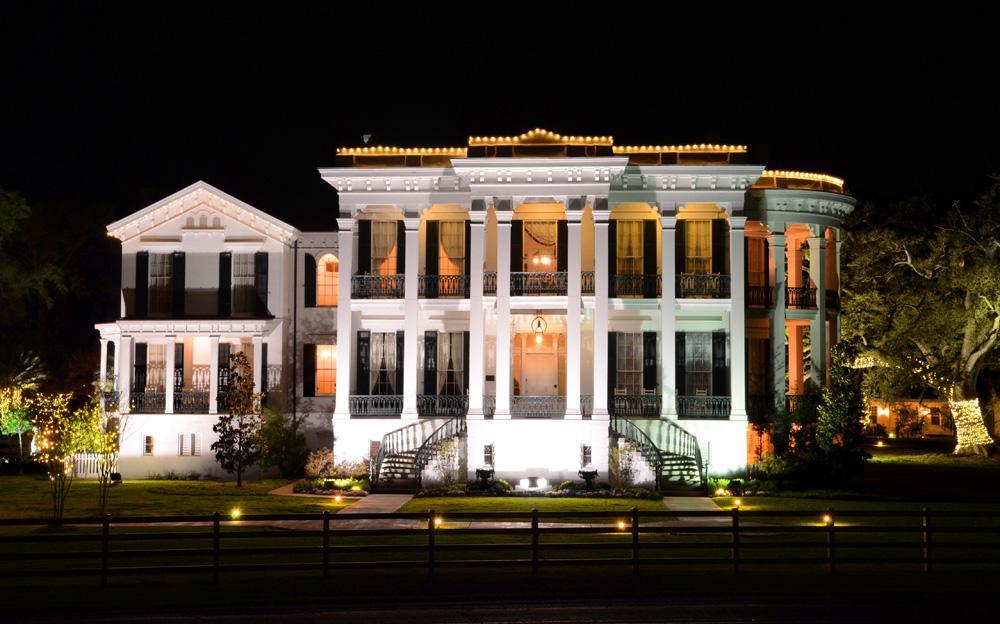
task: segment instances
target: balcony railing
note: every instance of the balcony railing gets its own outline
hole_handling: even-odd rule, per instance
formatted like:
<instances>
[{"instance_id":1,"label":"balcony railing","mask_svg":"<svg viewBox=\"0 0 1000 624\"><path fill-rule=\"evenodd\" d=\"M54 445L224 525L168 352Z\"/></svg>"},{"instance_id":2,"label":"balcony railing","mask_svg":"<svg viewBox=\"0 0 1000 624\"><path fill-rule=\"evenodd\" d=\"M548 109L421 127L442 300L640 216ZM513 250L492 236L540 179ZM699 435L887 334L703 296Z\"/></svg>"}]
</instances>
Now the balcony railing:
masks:
<instances>
[{"instance_id":1,"label":"balcony railing","mask_svg":"<svg viewBox=\"0 0 1000 624\"><path fill-rule=\"evenodd\" d=\"M483 287L484 294L489 295L495 295L497 287L497 274L494 270L489 272L484 272Z\"/></svg>"},{"instance_id":2,"label":"balcony railing","mask_svg":"<svg viewBox=\"0 0 1000 624\"><path fill-rule=\"evenodd\" d=\"M610 276L610 297L620 297L655 298L660 296L661 288L661 277L657 274L638 274L634 275L614 274Z\"/></svg>"},{"instance_id":3,"label":"balcony railing","mask_svg":"<svg viewBox=\"0 0 1000 624\"><path fill-rule=\"evenodd\" d=\"M833 309L840 309L840 305L841 305L839 292L834 290L825 290L826 300L826 307Z\"/></svg>"},{"instance_id":4,"label":"balcony railing","mask_svg":"<svg viewBox=\"0 0 1000 624\"><path fill-rule=\"evenodd\" d=\"M510 402L511 416L518 418L563 418L566 410L566 398L562 396L512 396Z\"/></svg>"},{"instance_id":5,"label":"balcony railing","mask_svg":"<svg viewBox=\"0 0 1000 624\"><path fill-rule=\"evenodd\" d=\"M567 295L567 272L511 272L511 296L550 295Z\"/></svg>"},{"instance_id":6,"label":"balcony railing","mask_svg":"<svg viewBox=\"0 0 1000 624\"><path fill-rule=\"evenodd\" d=\"M581 395L580 404L581 413L583 418L591 418L593 415L593 395Z\"/></svg>"},{"instance_id":7,"label":"balcony railing","mask_svg":"<svg viewBox=\"0 0 1000 624\"><path fill-rule=\"evenodd\" d=\"M106 390L101 393L101 395L103 402L104 410L108 412L115 412L119 410L119 400L120 392L117 390Z\"/></svg>"},{"instance_id":8,"label":"balcony railing","mask_svg":"<svg viewBox=\"0 0 1000 624\"><path fill-rule=\"evenodd\" d=\"M701 274L681 273L676 276L676 298L730 298L730 276L721 274Z\"/></svg>"},{"instance_id":9,"label":"balcony railing","mask_svg":"<svg viewBox=\"0 0 1000 624\"><path fill-rule=\"evenodd\" d=\"M748 418L753 421L760 421L774 413L775 409L774 395L749 395L747 398L747 410Z\"/></svg>"},{"instance_id":10,"label":"balcony railing","mask_svg":"<svg viewBox=\"0 0 1000 624\"><path fill-rule=\"evenodd\" d=\"M581 273L581 293L587 295L591 295L595 294L595 271L585 271Z\"/></svg>"},{"instance_id":11,"label":"balcony railing","mask_svg":"<svg viewBox=\"0 0 1000 624\"><path fill-rule=\"evenodd\" d=\"M349 403L350 415L355 416L396 417L400 416L402 409L403 399L402 395L355 395L350 397Z\"/></svg>"},{"instance_id":12,"label":"balcony railing","mask_svg":"<svg viewBox=\"0 0 1000 624\"><path fill-rule=\"evenodd\" d=\"M352 275L352 298L359 299L377 299L381 298L396 299L404 298L405 294L404 283L404 275L399 274L395 275Z\"/></svg>"},{"instance_id":13,"label":"balcony railing","mask_svg":"<svg viewBox=\"0 0 1000 624\"><path fill-rule=\"evenodd\" d=\"M130 393L130 405L132 413L141 413L152 414L165 412L165 393L161 391L157 392L138 392L134 391Z\"/></svg>"},{"instance_id":14,"label":"balcony railing","mask_svg":"<svg viewBox=\"0 0 1000 624\"><path fill-rule=\"evenodd\" d=\"M467 415L469 403L468 396L464 395L418 395L417 400L417 408L419 416L428 417L446 416L450 417L463 416Z\"/></svg>"},{"instance_id":15,"label":"balcony railing","mask_svg":"<svg viewBox=\"0 0 1000 624\"><path fill-rule=\"evenodd\" d=\"M808 287L786 287L786 307L791 308L810 309L816 307L816 289Z\"/></svg>"},{"instance_id":16,"label":"balcony railing","mask_svg":"<svg viewBox=\"0 0 1000 624\"><path fill-rule=\"evenodd\" d=\"M774 293L773 287L767 286L756 286L752 285L747 287L747 305L755 307L759 307L768 308L773 307L774 303L773 297Z\"/></svg>"},{"instance_id":17,"label":"balcony railing","mask_svg":"<svg viewBox=\"0 0 1000 624\"><path fill-rule=\"evenodd\" d=\"M727 396L678 396L676 404L679 417L688 418L703 418L707 419L720 418L728 418L731 413L731 397Z\"/></svg>"},{"instance_id":18,"label":"balcony railing","mask_svg":"<svg viewBox=\"0 0 1000 624\"><path fill-rule=\"evenodd\" d=\"M495 395L483 395L483 410L485 418L492 418L495 414L495 407L496 403L495 399Z\"/></svg>"},{"instance_id":19,"label":"balcony railing","mask_svg":"<svg viewBox=\"0 0 1000 624\"><path fill-rule=\"evenodd\" d=\"M469 298L469 280L467 276L463 275L419 275L418 296L425 298L437 298L441 297L458 298Z\"/></svg>"},{"instance_id":20,"label":"balcony railing","mask_svg":"<svg viewBox=\"0 0 1000 624\"><path fill-rule=\"evenodd\" d=\"M192 413L207 414L209 410L209 390L187 391L174 391L173 404L174 413Z\"/></svg>"},{"instance_id":21,"label":"balcony railing","mask_svg":"<svg viewBox=\"0 0 1000 624\"><path fill-rule=\"evenodd\" d=\"M661 397L659 394L651 395L620 395L616 394L611 397L611 415L618 417L659 417L661 412Z\"/></svg>"}]
</instances>

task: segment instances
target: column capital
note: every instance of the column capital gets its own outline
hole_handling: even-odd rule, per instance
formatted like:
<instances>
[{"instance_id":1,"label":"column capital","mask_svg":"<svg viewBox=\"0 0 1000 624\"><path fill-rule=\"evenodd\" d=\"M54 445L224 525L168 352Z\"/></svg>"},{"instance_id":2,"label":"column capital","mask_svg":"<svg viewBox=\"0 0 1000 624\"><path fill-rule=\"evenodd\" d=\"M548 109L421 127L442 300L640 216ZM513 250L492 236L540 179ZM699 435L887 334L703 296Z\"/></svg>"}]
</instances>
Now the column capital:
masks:
<instances>
[{"instance_id":1,"label":"column capital","mask_svg":"<svg viewBox=\"0 0 1000 624\"><path fill-rule=\"evenodd\" d=\"M747 221L747 217L730 216L729 221L731 229L737 229L741 230L745 228L745 225Z\"/></svg>"},{"instance_id":2,"label":"column capital","mask_svg":"<svg viewBox=\"0 0 1000 624\"><path fill-rule=\"evenodd\" d=\"M786 237L784 233L772 233L767 237L769 241L770 246L774 247L779 246L784 247L786 244Z\"/></svg>"},{"instance_id":3,"label":"column capital","mask_svg":"<svg viewBox=\"0 0 1000 624\"><path fill-rule=\"evenodd\" d=\"M498 212L499 211L495 213L497 218L497 223L499 227L510 227L513 213L509 211Z\"/></svg>"},{"instance_id":4,"label":"column capital","mask_svg":"<svg viewBox=\"0 0 1000 624\"><path fill-rule=\"evenodd\" d=\"M676 228L676 223L677 221L676 216L661 216L660 219L661 229L667 229L672 230Z\"/></svg>"},{"instance_id":5,"label":"column capital","mask_svg":"<svg viewBox=\"0 0 1000 624\"><path fill-rule=\"evenodd\" d=\"M469 217L470 225L473 227L485 227L486 219L486 213L482 211L469 211Z\"/></svg>"},{"instance_id":6,"label":"column capital","mask_svg":"<svg viewBox=\"0 0 1000 624\"><path fill-rule=\"evenodd\" d=\"M418 216L416 217L408 216L403 219L404 224L406 232L418 231L422 219Z\"/></svg>"},{"instance_id":7,"label":"column capital","mask_svg":"<svg viewBox=\"0 0 1000 624\"><path fill-rule=\"evenodd\" d=\"M811 248L824 249L827 247L828 242L826 238L822 236L812 236L814 237L809 237L808 241Z\"/></svg>"},{"instance_id":8,"label":"column capital","mask_svg":"<svg viewBox=\"0 0 1000 624\"><path fill-rule=\"evenodd\" d=\"M609 222L610 218L610 210L604 209L606 210L593 210L592 214L595 226L607 226Z\"/></svg>"},{"instance_id":9,"label":"column capital","mask_svg":"<svg viewBox=\"0 0 1000 624\"><path fill-rule=\"evenodd\" d=\"M583 210L566 210L566 214L568 225L578 227L580 226L583 214Z\"/></svg>"},{"instance_id":10,"label":"column capital","mask_svg":"<svg viewBox=\"0 0 1000 624\"><path fill-rule=\"evenodd\" d=\"M338 232L351 232L353 228L354 223L354 219L350 217L344 218L337 218L336 220L338 227Z\"/></svg>"}]
</instances>

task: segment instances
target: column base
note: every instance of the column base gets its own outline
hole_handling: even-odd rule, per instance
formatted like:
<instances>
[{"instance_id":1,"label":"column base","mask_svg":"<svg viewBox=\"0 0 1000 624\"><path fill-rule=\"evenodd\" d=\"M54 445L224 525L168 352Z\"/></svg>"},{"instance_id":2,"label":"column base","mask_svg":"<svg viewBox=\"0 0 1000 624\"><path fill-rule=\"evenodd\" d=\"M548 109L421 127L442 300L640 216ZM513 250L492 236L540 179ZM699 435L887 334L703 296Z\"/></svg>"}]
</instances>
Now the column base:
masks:
<instances>
[{"instance_id":1,"label":"column base","mask_svg":"<svg viewBox=\"0 0 1000 624\"><path fill-rule=\"evenodd\" d=\"M665 410L661 412L660 419L678 420L679 416L675 408L671 410Z\"/></svg>"},{"instance_id":2,"label":"column base","mask_svg":"<svg viewBox=\"0 0 1000 624\"><path fill-rule=\"evenodd\" d=\"M610 416L608 410L605 408L597 408L595 407L592 413L591 420L601 420L606 421L610 420Z\"/></svg>"},{"instance_id":3,"label":"column base","mask_svg":"<svg viewBox=\"0 0 1000 624\"><path fill-rule=\"evenodd\" d=\"M729 420L736 421L747 421L748 419L747 413L745 409L732 409L730 415Z\"/></svg>"},{"instance_id":4,"label":"column base","mask_svg":"<svg viewBox=\"0 0 1000 624\"><path fill-rule=\"evenodd\" d=\"M484 420L484 412L482 408L474 408L470 407L467 413L466 418L468 420Z\"/></svg>"},{"instance_id":5,"label":"column base","mask_svg":"<svg viewBox=\"0 0 1000 624\"><path fill-rule=\"evenodd\" d=\"M511 420L511 415L509 409L503 410L497 407L493 416L493 420Z\"/></svg>"},{"instance_id":6,"label":"column base","mask_svg":"<svg viewBox=\"0 0 1000 624\"><path fill-rule=\"evenodd\" d=\"M335 420L346 420L351 418L351 415L349 411L335 411L331 417Z\"/></svg>"},{"instance_id":7,"label":"column base","mask_svg":"<svg viewBox=\"0 0 1000 624\"><path fill-rule=\"evenodd\" d=\"M419 418L419 413L415 407L404 407L401 412L401 419L406 420L415 420Z\"/></svg>"},{"instance_id":8,"label":"column base","mask_svg":"<svg viewBox=\"0 0 1000 624\"><path fill-rule=\"evenodd\" d=\"M578 408L567 408L563 417L567 420L579 420L583 418L582 411Z\"/></svg>"}]
</instances>

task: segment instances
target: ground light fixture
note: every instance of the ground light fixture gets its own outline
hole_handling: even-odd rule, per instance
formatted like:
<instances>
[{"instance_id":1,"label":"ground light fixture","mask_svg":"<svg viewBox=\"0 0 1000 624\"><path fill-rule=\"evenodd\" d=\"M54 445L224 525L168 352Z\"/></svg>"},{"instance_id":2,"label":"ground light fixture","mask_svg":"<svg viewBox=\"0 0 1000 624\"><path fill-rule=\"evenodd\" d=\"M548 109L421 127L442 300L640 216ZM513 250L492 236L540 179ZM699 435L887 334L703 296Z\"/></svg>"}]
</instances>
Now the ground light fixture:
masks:
<instances>
[{"instance_id":1,"label":"ground light fixture","mask_svg":"<svg viewBox=\"0 0 1000 624\"><path fill-rule=\"evenodd\" d=\"M241 514L241 510L238 508L234 508L230 511L230 515L233 520L237 520L240 518Z\"/></svg>"},{"instance_id":2,"label":"ground light fixture","mask_svg":"<svg viewBox=\"0 0 1000 624\"><path fill-rule=\"evenodd\" d=\"M438 516L434 518L434 523L435 527L437 527L441 526L443 522L443 518L439 516Z\"/></svg>"},{"instance_id":3,"label":"ground light fixture","mask_svg":"<svg viewBox=\"0 0 1000 624\"><path fill-rule=\"evenodd\" d=\"M721 487L715 491L715 495L720 497L724 496L728 493L726 489Z\"/></svg>"},{"instance_id":4,"label":"ground light fixture","mask_svg":"<svg viewBox=\"0 0 1000 624\"><path fill-rule=\"evenodd\" d=\"M619 519L617 522L617 526L618 530L623 531L626 529L626 522L623 520Z\"/></svg>"},{"instance_id":5,"label":"ground light fixture","mask_svg":"<svg viewBox=\"0 0 1000 624\"><path fill-rule=\"evenodd\" d=\"M336 494L338 495L335 495L334 500L335 503L339 503L342 502L342 497L340 494Z\"/></svg>"},{"instance_id":6,"label":"ground light fixture","mask_svg":"<svg viewBox=\"0 0 1000 624\"><path fill-rule=\"evenodd\" d=\"M740 498L736 498L735 500L734 498L733 504L735 508L740 508L742 505L742 501Z\"/></svg>"},{"instance_id":7,"label":"ground light fixture","mask_svg":"<svg viewBox=\"0 0 1000 624\"><path fill-rule=\"evenodd\" d=\"M831 514L827 513L822 516L822 522L826 525L832 525L833 523L833 518Z\"/></svg>"}]
</instances>

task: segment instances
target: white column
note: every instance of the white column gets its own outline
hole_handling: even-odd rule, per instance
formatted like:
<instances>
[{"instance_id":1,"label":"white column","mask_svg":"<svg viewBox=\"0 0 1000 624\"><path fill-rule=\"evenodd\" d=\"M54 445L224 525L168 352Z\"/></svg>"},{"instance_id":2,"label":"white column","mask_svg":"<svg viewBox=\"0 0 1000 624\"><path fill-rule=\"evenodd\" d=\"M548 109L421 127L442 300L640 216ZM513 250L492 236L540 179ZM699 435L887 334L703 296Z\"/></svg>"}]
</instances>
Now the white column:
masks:
<instances>
[{"instance_id":1,"label":"white column","mask_svg":"<svg viewBox=\"0 0 1000 624\"><path fill-rule=\"evenodd\" d=\"M334 419L350 419L350 409L351 381L354 359L351 347L353 339L351 289L353 266L353 218L338 219L338 250L339 272L336 342L336 399Z\"/></svg>"},{"instance_id":2,"label":"white column","mask_svg":"<svg viewBox=\"0 0 1000 624\"><path fill-rule=\"evenodd\" d=\"M101 337L100 342L100 358L99 381L100 387L102 394L105 389L107 378L107 366L108 344L109 340ZM102 406L103 404L103 397L102 399Z\"/></svg>"},{"instance_id":3,"label":"white column","mask_svg":"<svg viewBox=\"0 0 1000 624\"><path fill-rule=\"evenodd\" d=\"M210 336L210 366L209 389L209 414L218 414L218 391L219 369L219 346L220 336Z\"/></svg>"},{"instance_id":4,"label":"white column","mask_svg":"<svg viewBox=\"0 0 1000 624\"><path fill-rule=\"evenodd\" d=\"M405 240L404 313L403 396L402 419L417 419L418 367L417 346L419 327L418 279L419 269L419 233L420 217L405 217Z\"/></svg>"},{"instance_id":5,"label":"white column","mask_svg":"<svg viewBox=\"0 0 1000 624\"><path fill-rule=\"evenodd\" d=\"M811 320L810 329L810 342L811 348L810 375L813 381L818 387L826 386L826 361L828 350L826 327L826 255L827 239L822 236L809 237L810 261L810 277L816 288L816 312Z\"/></svg>"},{"instance_id":6,"label":"white column","mask_svg":"<svg viewBox=\"0 0 1000 624\"><path fill-rule=\"evenodd\" d=\"M573 209L567 204L566 216L568 220L567 227L568 239L567 243L568 255L567 263L568 279L566 330L567 339L566 360L566 419L582 419L580 406L582 363L581 329L582 289L582 262L581 229L582 208ZM570 200L576 202L581 200Z\"/></svg>"},{"instance_id":7,"label":"white column","mask_svg":"<svg viewBox=\"0 0 1000 624\"><path fill-rule=\"evenodd\" d=\"M510 419L511 370L511 337L510 290L511 217L513 213L509 199L498 204L496 212L497 222L497 244L496 331L495 399L496 403L494 419Z\"/></svg>"},{"instance_id":8,"label":"white column","mask_svg":"<svg viewBox=\"0 0 1000 624\"><path fill-rule=\"evenodd\" d=\"M174 396L175 392L174 385L175 351L175 336L167 336L165 350L166 350L165 357L164 385L165 397L165 413L170 414L174 413Z\"/></svg>"},{"instance_id":9,"label":"white column","mask_svg":"<svg viewBox=\"0 0 1000 624\"><path fill-rule=\"evenodd\" d=\"M661 217L661 273L661 285L662 291L660 303L661 319L661 417L677 419L676 398L680 391L676 386L676 270L675 264L676 224L676 217Z\"/></svg>"},{"instance_id":10,"label":"white column","mask_svg":"<svg viewBox=\"0 0 1000 624\"><path fill-rule=\"evenodd\" d=\"M606 198L598 198L592 211L595 228L595 300L594 333L593 420L608 420L608 353L608 306L609 284L608 250L609 238L609 212Z\"/></svg>"},{"instance_id":11,"label":"white column","mask_svg":"<svg viewBox=\"0 0 1000 624\"><path fill-rule=\"evenodd\" d=\"M254 380L254 393L257 394L261 393L263 375L266 373L262 370L263 360L263 338L260 336L254 336L252 339L253 350L252 357L252 364Z\"/></svg>"},{"instance_id":12,"label":"white column","mask_svg":"<svg viewBox=\"0 0 1000 624\"><path fill-rule=\"evenodd\" d=\"M746 406L746 358L745 354L746 318L745 286L746 270L744 265L745 225L746 217L730 217L730 271L731 293L730 330L730 376L731 410L730 419L735 420L743 420L747 419Z\"/></svg>"},{"instance_id":13,"label":"white column","mask_svg":"<svg viewBox=\"0 0 1000 624\"><path fill-rule=\"evenodd\" d=\"M470 212L470 232L471 236L470 247L470 307L469 318L470 344L464 346L469 350L469 407L467 419L483 419L485 327L483 296L484 251L485 245L485 206L483 200L473 200Z\"/></svg>"},{"instance_id":14,"label":"white column","mask_svg":"<svg viewBox=\"0 0 1000 624\"><path fill-rule=\"evenodd\" d=\"M773 233L769 238L770 251L769 255L773 266L774 307L771 319L771 369L773 373L774 397L775 403L780 409L784 409L785 403L785 376L786 372L785 359L785 334L786 274L785 233Z\"/></svg>"},{"instance_id":15,"label":"white column","mask_svg":"<svg viewBox=\"0 0 1000 624\"><path fill-rule=\"evenodd\" d=\"M130 397L132 374L131 375L133 339L131 336L120 336L116 349L116 374L118 382L119 398L119 412L125 414L130 413L131 401Z\"/></svg>"}]
</instances>

